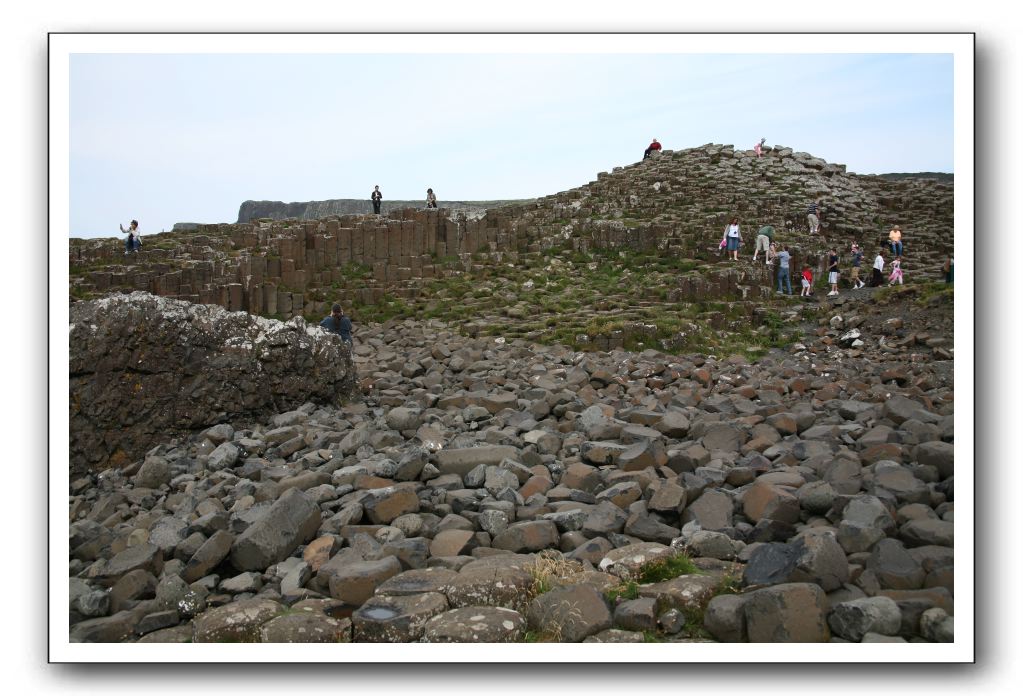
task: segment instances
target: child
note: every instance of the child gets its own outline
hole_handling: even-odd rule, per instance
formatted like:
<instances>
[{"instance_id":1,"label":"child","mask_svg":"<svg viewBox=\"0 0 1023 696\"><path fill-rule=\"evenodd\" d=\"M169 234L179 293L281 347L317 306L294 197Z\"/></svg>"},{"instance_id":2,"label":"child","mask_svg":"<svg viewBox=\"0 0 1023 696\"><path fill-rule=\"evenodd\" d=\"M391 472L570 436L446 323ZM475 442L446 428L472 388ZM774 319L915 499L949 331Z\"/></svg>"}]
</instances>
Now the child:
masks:
<instances>
[{"instance_id":1,"label":"child","mask_svg":"<svg viewBox=\"0 0 1023 696\"><path fill-rule=\"evenodd\" d=\"M899 258L897 258L892 261L892 270L889 276L889 281L888 285L891 286L897 282L899 285L903 285L903 273L901 267L901 262Z\"/></svg>"},{"instance_id":2,"label":"child","mask_svg":"<svg viewBox=\"0 0 1023 696\"><path fill-rule=\"evenodd\" d=\"M809 297L812 293L812 287L813 275L809 265L804 265L802 272L802 284L801 297Z\"/></svg>"}]
</instances>

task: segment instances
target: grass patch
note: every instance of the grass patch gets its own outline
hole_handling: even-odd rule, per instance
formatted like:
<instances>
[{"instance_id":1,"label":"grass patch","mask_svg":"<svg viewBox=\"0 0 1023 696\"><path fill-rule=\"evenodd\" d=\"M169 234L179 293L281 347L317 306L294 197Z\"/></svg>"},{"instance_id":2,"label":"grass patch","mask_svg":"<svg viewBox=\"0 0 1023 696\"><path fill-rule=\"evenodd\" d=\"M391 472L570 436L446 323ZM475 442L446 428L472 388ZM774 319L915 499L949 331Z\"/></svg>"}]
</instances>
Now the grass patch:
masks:
<instances>
[{"instance_id":1,"label":"grass patch","mask_svg":"<svg viewBox=\"0 0 1023 696\"><path fill-rule=\"evenodd\" d=\"M643 565L637 573L637 581L643 584L662 582L684 575L700 573L698 569L686 554L680 553L669 556L662 556Z\"/></svg>"},{"instance_id":2,"label":"grass patch","mask_svg":"<svg viewBox=\"0 0 1023 696\"><path fill-rule=\"evenodd\" d=\"M621 583L617 586L610 589L605 592L605 599L613 606L617 604L621 601L639 599L639 586L637 582L630 580Z\"/></svg>"}]
</instances>

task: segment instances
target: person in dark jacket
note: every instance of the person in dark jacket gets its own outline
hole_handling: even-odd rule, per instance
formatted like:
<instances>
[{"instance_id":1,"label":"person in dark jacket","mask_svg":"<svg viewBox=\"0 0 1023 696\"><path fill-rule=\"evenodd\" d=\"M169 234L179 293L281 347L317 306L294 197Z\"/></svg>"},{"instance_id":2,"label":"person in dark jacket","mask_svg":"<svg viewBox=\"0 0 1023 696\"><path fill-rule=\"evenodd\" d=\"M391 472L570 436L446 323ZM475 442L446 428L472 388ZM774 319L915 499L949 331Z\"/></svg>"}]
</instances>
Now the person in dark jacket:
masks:
<instances>
[{"instance_id":1,"label":"person in dark jacket","mask_svg":"<svg viewBox=\"0 0 1023 696\"><path fill-rule=\"evenodd\" d=\"M373 210L374 214L380 214L381 208L382 194L379 189L379 185L375 185L373 192L371 194L371 199L373 206Z\"/></svg>"},{"instance_id":2,"label":"person in dark jacket","mask_svg":"<svg viewBox=\"0 0 1023 696\"><path fill-rule=\"evenodd\" d=\"M351 346L353 341L352 336L352 324L349 318L345 316L340 304L336 303L332 307L331 315L327 316L320 322L320 326L330 332L339 335L344 342Z\"/></svg>"}]
</instances>

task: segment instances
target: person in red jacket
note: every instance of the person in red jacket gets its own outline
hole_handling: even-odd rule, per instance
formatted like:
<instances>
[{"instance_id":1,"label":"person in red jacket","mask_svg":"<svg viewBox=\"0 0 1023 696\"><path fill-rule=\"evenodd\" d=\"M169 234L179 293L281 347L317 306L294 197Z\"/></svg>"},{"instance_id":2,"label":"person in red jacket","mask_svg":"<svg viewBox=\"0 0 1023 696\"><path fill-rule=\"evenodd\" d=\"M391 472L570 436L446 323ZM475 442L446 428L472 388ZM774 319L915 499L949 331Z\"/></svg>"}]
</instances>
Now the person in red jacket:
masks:
<instances>
[{"instance_id":1,"label":"person in red jacket","mask_svg":"<svg viewBox=\"0 0 1023 696\"><path fill-rule=\"evenodd\" d=\"M661 151L661 145L655 137L652 142L644 152L644 159L649 158L652 151Z\"/></svg>"}]
</instances>

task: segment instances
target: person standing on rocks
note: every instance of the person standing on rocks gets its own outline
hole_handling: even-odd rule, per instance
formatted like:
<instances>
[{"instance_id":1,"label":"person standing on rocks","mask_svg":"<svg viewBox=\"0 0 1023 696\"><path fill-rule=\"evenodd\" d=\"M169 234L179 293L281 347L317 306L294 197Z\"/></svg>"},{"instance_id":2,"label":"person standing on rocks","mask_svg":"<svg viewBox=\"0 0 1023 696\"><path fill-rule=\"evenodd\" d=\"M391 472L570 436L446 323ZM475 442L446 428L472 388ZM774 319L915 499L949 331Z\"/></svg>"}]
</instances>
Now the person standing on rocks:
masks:
<instances>
[{"instance_id":1,"label":"person standing on rocks","mask_svg":"<svg viewBox=\"0 0 1023 696\"><path fill-rule=\"evenodd\" d=\"M125 242L126 249L125 256L132 252L137 252L141 245L140 233L138 231L138 221L133 219L127 229L119 224L121 232L128 235Z\"/></svg>"},{"instance_id":2,"label":"person standing on rocks","mask_svg":"<svg viewBox=\"0 0 1023 696\"><path fill-rule=\"evenodd\" d=\"M818 233L820 224L820 209L819 200L814 200L808 207L807 212L807 216L809 227L809 233L814 234Z\"/></svg>"},{"instance_id":3,"label":"person standing on rocks","mask_svg":"<svg viewBox=\"0 0 1023 696\"><path fill-rule=\"evenodd\" d=\"M373 192L371 194L371 199L373 206L373 213L379 215L381 212L381 208L382 194L379 189L379 185L375 185Z\"/></svg>"},{"instance_id":4,"label":"person standing on rocks","mask_svg":"<svg viewBox=\"0 0 1023 696\"><path fill-rule=\"evenodd\" d=\"M731 253L734 260L738 261L738 251L742 241L739 223L737 217L732 217L728 225L725 227L723 239L726 243L726 253Z\"/></svg>"},{"instance_id":5,"label":"person standing on rocks","mask_svg":"<svg viewBox=\"0 0 1023 696\"><path fill-rule=\"evenodd\" d=\"M943 265L944 282L947 284L953 284L954 260L952 256L948 256Z\"/></svg>"},{"instance_id":6,"label":"person standing on rocks","mask_svg":"<svg viewBox=\"0 0 1023 696\"><path fill-rule=\"evenodd\" d=\"M653 151L660 151L662 146L661 145L656 138L653 138L652 142L644 152L644 160L650 157Z\"/></svg>"},{"instance_id":7,"label":"person standing on rocks","mask_svg":"<svg viewBox=\"0 0 1023 696\"><path fill-rule=\"evenodd\" d=\"M899 225L895 225L889 232L889 239L891 252L897 258L901 258L903 249L901 229Z\"/></svg>"},{"instance_id":8,"label":"person standing on rocks","mask_svg":"<svg viewBox=\"0 0 1023 696\"><path fill-rule=\"evenodd\" d=\"M345 316L341 304L335 303L332 307L331 315L327 316L320 322L320 326L330 332L340 336L343 341L351 347L353 342L352 335L352 324L349 318Z\"/></svg>"},{"instance_id":9,"label":"person standing on rocks","mask_svg":"<svg viewBox=\"0 0 1023 696\"><path fill-rule=\"evenodd\" d=\"M763 151L763 146L767 138L762 138L759 142L754 145L754 150L758 159L762 157Z\"/></svg>"},{"instance_id":10,"label":"person standing on rocks","mask_svg":"<svg viewBox=\"0 0 1023 696\"><path fill-rule=\"evenodd\" d=\"M871 287L879 287L883 282L883 277L884 259L883 255L884 247L880 248L874 261L872 274Z\"/></svg>"},{"instance_id":11,"label":"person standing on rocks","mask_svg":"<svg viewBox=\"0 0 1023 696\"><path fill-rule=\"evenodd\" d=\"M437 200L432 188L428 188L426 198L426 207L436 209L437 207Z\"/></svg>"},{"instance_id":12,"label":"person standing on rocks","mask_svg":"<svg viewBox=\"0 0 1023 696\"><path fill-rule=\"evenodd\" d=\"M862 250L854 243L851 248L852 256L852 264L851 281L853 289L859 289L864 286L864 282L860 279L859 275L863 254Z\"/></svg>"},{"instance_id":13,"label":"person standing on rocks","mask_svg":"<svg viewBox=\"0 0 1023 696\"><path fill-rule=\"evenodd\" d=\"M782 285L783 279L787 289L787 294L792 295L792 288L790 278L790 254L787 244L777 256L779 265L778 278L778 292L782 293Z\"/></svg>"},{"instance_id":14,"label":"person standing on rocks","mask_svg":"<svg viewBox=\"0 0 1023 696\"><path fill-rule=\"evenodd\" d=\"M758 230L755 245L755 249L753 257L753 261L755 262L761 249L763 249L765 256L765 263L771 264L770 246L773 239L774 230L773 226L765 225Z\"/></svg>"},{"instance_id":15,"label":"person standing on rocks","mask_svg":"<svg viewBox=\"0 0 1023 696\"><path fill-rule=\"evenodd\" d=\"M839 261L839 257L835 249L831 249L829 252L828 281L831 286L831 290L828 294L828 296L838 296L839 269L838 265Z\"/></svg>"}]
</instances>

